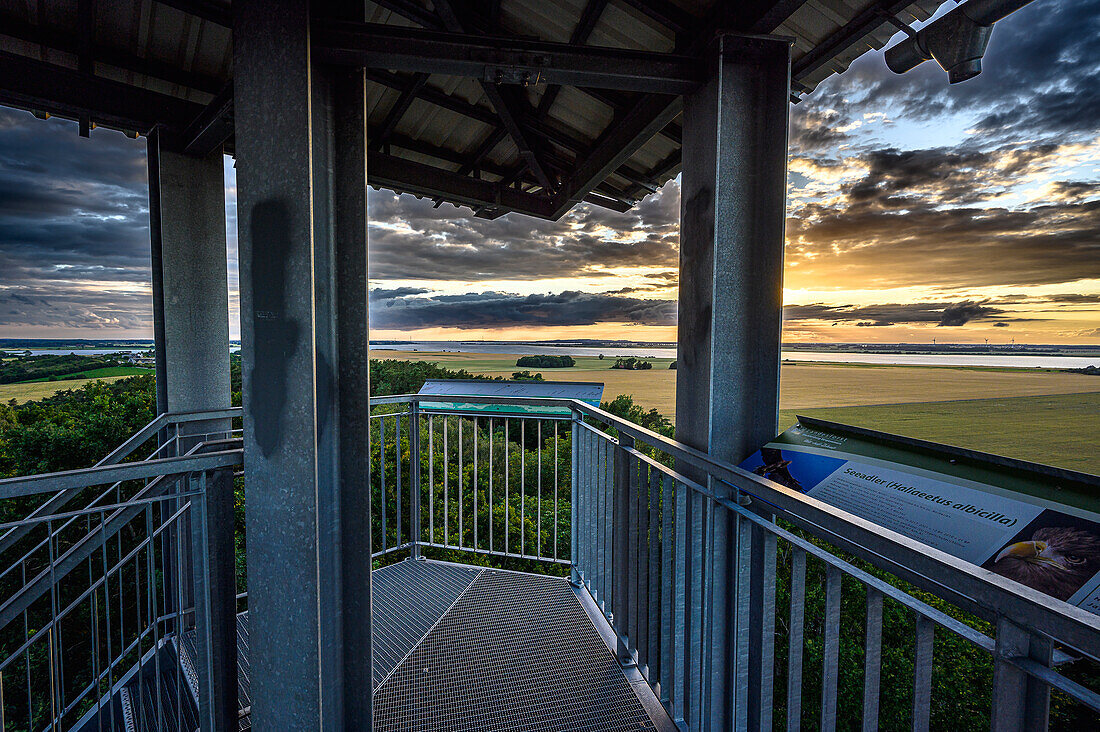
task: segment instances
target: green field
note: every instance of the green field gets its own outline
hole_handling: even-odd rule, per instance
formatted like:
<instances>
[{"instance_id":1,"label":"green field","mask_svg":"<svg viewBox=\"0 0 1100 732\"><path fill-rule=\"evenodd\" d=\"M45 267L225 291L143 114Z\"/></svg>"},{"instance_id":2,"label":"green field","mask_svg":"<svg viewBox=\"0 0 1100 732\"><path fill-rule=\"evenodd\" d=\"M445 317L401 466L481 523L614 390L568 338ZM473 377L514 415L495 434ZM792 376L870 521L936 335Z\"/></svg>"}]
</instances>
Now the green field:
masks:
<instances>
[{"instance_id":1,"label":"green field","mask_svg":"<svg viewBox=\"0 0 1100 732\"><path fill-rule=\"evenodd\" d=\"M790 426L800 414L1091 473L1100 473L1100 452L1095 424L1100 413L1100 377L1043 369L908 366L791 362L782 365L780 403L782 428ZM546 380L603 382L605 402L620 394L630 394L644 409L654 408L671 418L675 411L675 371L668 370L669 359L654 359L654 369L642 371L611 370L615 352L609 351L605 360L580 356L574 368L537 369ZM371 357L435 361L441 366L496 376L506 376L515 370L516 355L497 354L400 352L378 350Z\"/></svg>"},{"instance_id":2,"label":"green field","mask_svg":"<svg viewBox=\"0 0 1100 732\"><path fill-rule=\"evenodd\" d=\"M154 373L154 369L130 366L115 366L98 368L82 372L67 374L62 377L33 379L16 383L23 384L38 383L50 381L65 381L93 379L150 374Z\"/></svg>"},{"instance_id":3,"label":"green field","mask_svg":"<svg viewBox=\"0 0 1100 732\"><path fill-rule=\"evenodd\" d=\"M18 403L48 398L60 391L79 389L86 384L96 381L110 382L130 377L123 375L101 377L94 379L79 379L22 383L0 384L0 402L5 403L13 400ZM153 373L144 369L141 373Z\"/></svg>"},{"instance_id":4,"label":"green field","mask_svg":"<svg viewBox=\"0 0 1100 732\"><path fill-rule=\"evenodd\" d=\"M817 408L781 411L781 426L785 428L793 424L798 414L1021 459L1093 474L1100 474L1100 444L1098 440L1097 417L1100 413L1100 392L1087 393L847 407Z\"/></svg>"}]
</instances>

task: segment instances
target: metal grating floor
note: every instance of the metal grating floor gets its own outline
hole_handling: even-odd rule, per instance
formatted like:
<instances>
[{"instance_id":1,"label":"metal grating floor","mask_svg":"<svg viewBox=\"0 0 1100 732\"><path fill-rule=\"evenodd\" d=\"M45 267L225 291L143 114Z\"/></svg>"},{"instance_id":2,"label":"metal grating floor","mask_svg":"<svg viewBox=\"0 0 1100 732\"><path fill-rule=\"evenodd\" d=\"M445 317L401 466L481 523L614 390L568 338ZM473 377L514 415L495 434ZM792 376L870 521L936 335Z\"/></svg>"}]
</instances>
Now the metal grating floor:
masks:
<instances>
[{"instance_id":1,"label":"metal grating floor","mask_svg":"<svg viewBox=\"0 0 1100 732\"><path fill-rule=\"evenodd\" d=\"M381 732L621 732L657 729L646 709L663 714L644 681L630 683L566 579L480 568L430 561L402 561L372 572L375 729ZM249 706L249 618L244 612L238 616L238 662L241 710ZM194 637L184 634L184 669L194 674L188 663L194 656ZM240 732L250 729L251 719L246 715L241 718ZM660 728L671 727L665 717ZM648 698L644 706L638 693Z\"/></svg>"},{"instance_id":2,"label":"metal grating floor","mask_svg":"<svg viewBox=\"0 0 1100 732\"><path fill-rule=\"evenodd\" d=\"M373 688L377 689L380 684L412 650L480 574L480 568L421 561L401 561L372 572L371 585L373 617L372 638Z\"/></svg>"},{"instance_id":3,"label":"metal grating floor","mask_svg":"<svg viewBox=\"0 0 1100 732\"><path fill-rule=\"evenodd\" d=\"M656 728L633 689L565 579L485 569L408 657L375 693L375 730L383 731L501 732L632 731Z\"/></svg>"}]
</instances>

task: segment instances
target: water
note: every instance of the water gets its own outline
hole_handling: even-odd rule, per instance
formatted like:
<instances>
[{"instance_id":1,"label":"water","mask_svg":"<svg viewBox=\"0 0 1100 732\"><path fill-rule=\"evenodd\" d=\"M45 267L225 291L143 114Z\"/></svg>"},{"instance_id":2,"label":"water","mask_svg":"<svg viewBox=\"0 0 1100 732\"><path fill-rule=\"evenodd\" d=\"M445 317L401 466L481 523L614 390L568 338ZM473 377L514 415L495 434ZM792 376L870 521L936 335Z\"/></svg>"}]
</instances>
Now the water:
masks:
<instances>
[{"instance_id":1,"label":"water","mask_svg":"<svg viewBox=\"0 0 1100 732\"><path fill-rule=\"evenodd\" d=\"M1100 366L1100 356L1008 355L954 354L850 353L828 351L784 350L782 358L789 361L897 365L967 366L1026 368L1081 368L1091 365ZM566 354L576 356L595 356L601 353L608 357L622 356L676 358L676 348L632 347L611 347L556 346L518 342L506 343L427 341L411 341L372 346L372 351L393 350L419 352L447 352L526 355L551 354Z\"/></svg>"},{"instance_id":2,"label":"water","mask_svg":"<svg viewBox=\"0 0 1100 732\"><path fill-rule=\"evenodd\" d=\"M1093 365L1100 366L1100 356L997 355L965 354L908 354L850 353L800 351L783 351L784 360L844 363L946 366L971 366L1029 368L1081 368Z\"/></svg>"},{"instance_id":3,"label":"water","mask_svg":"<svg viewBox=\"0 0 1100 732\"><path fill-rule=\"evenodd\" d=\"M795 350L782 352L782 358L788 361L896 365L963 366L1026 368L1083 368L1091 365L1100 366L1100 356L1010 355L946 354L842 353L844 352ZM601 353L610 358L618 356L676 358L676 348L642 347L618 347L560 346L514 342L409 341L372 346L373 351L396 350L418 352L445 352L524 355L553 354L566 354L576 356L597 356ZM143 349L105 348L93 349L27 349L36 355L104 355ZM233 346L230 351L239 351L239 346ZM19 353L25 349L8 349Z\"/></svg>"}]
</instances>

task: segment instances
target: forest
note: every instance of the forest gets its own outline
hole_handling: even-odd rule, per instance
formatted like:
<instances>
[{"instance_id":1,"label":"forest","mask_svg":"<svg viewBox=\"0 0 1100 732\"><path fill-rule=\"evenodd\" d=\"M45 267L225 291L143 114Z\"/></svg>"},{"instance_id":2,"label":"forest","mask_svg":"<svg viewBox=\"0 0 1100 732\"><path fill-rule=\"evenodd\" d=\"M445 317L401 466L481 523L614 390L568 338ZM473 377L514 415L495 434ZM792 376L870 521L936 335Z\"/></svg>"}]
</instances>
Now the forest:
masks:
<instances>
[{"instance_id":1,"label":"forest","mask_svg":"<svg viewBox=\"0 0 1100 732\"><path fill-rule=\"evenodd\" d=\"M416 427L421 447L421 535L431 546L424 551L434 558L558 574L566 573L568 565L535 558L569 557L571 436L568 424L550 419L426 414ZM89 466L154 418L154 378L140 376L109 383L94 382L36 402L0 404L0 478ZM412 525L411 463L413 428L406 406L384 405L372 409L372 536L376 549L407 544ZM949 632L936 637L933 679L933 728L979 729L986 726L990 700L974 690L988 688L993 668L989 655ZM883 683L881 725L885 730L905 728L912 703L914 619L909 610L887 599L883 619ZM825 595L825 567L812 559L807 566L802 712L804 725L813 725L820 705ZM486 379L429 362L377 360L370 363L371 395L415 393L426 379ZM784 720L792 556L781 542L778 555L775 624L775 719ZM839 728L857 728L862 706L863 639L861 630L840 637ZM628 395L619 395L602 405L607 411L667 436L674 434L670 420L655 410L644 410ZM861 561L849 558L856 566L909 591L927 603L989 634L988 624ZM841 628L862 629L867 596L861 583L844 580ZM238 590L247 588L244 484L240 477L235 481ZM1090 719L1056 693L1052 700L1052 729L1078 729ZM0 506L0 522L18 518L31 508L31 499L11 499ZM1077 661L1068 672L1080 681L1094 687L1100 679L1093 664ZM505 547L532 558L502 559L459 549ZM240 361L235 357L231 369L233 403L240 405L241 385ZM388 562L405 556L399 551L375 561ZM797 531L820 547L829 545ZM10 647L11 638L0 637L0 646ZM71 655L69 661L76 669L79 657Z\"/></svg>"}]
</instances>

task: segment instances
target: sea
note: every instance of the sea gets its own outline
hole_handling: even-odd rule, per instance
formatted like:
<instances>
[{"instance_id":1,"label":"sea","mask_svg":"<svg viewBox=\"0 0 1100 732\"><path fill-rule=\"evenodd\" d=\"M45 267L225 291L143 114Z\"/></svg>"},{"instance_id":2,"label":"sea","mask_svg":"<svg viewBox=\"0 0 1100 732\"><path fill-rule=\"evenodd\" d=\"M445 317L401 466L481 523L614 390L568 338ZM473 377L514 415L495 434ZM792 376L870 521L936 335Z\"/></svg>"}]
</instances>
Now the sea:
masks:
<instances>
[{"instance_id":1,"label":"sea","mask_svg":"<svg viewBox=\"0 0 1100 732\"><path fill-rule=\"evenodd\" d=\"M799 349L783 351L782 356L785 361L901 365L961 366L1027 368L1051 368L1062 369L1100 366L1100 356L1074 356L1019 354L977 354L961 353L923 354L816 351ZM608 357L625 356L666 358L676 358L676 349L667 347L554 345L542 343L516 342L449 341L388 341L372 345L372 351L444 352L529 355L544 354L566 354L576 356L595 356L602 354ZM31 349L31 353L43 355L62 355L73 353L84 355L102 355L135 350L122 348L56 349ZM232 346L231 351L239 351L239 346Z\"/></svg>"}]
</instances>

